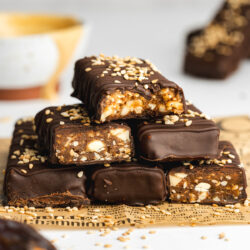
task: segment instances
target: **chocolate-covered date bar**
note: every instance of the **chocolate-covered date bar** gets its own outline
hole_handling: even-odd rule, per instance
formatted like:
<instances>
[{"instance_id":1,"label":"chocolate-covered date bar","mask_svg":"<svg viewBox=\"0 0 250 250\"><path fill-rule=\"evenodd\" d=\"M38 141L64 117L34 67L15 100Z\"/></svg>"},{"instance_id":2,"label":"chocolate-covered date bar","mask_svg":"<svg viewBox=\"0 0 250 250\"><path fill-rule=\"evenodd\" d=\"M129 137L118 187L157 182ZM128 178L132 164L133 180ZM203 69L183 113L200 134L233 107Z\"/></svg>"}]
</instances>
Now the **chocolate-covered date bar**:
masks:
<instances>
[{"instance_id":1,"label":"chocolate-covered date bar","mask_svg":"<svg viewBox=\"0 0 250 250\"><path fill-rule=\"evenodd\" d=\"M90 57L86 57L76 62L75 67L75 72L73 82L74 91L72 96L76 97L82 101L86 106L91 116L98 121L102 122L120 119L137 118L174 113L179 114L185 111L184 95L182 89L176 84L168 80L159 73L155 66L148 61L132 57L119 58L115 56L111 57L101 55L98 57L94 56Z\"/></svg>"},{"instance_id":2,"label":"chocolate-covered date bar","mask_svg":"<svg viewBox=\"0 0 250 250\"><path fill-rule=\"evenodd\" d=\"M187 105L187 114L175 115L167 115L162 118L149 121L146 121L139 123L136 135L136 144L141 158L150 161L157 161L161 162L168 161L191 160L205 158L213 158L218 156L218 151L219 129L213 121L192 105Z\"/></svg>"},{"instance_id":3,"label":"chocolate-covered date bar","mask_svg":"<svg viewBox=\"0 0 250 250\"><path fill-rule=\"evenodd\" d=\"M238 203L243 203L247 197L246 192L246 182L245 171L240 164L239 158L234 148L230 142L225 141L221 141L219 145L220 151L220 156L216 159L190 163L191 162L180 163L178 167L174 167L167 173L167 185L169 192L169 197L172 202L185 203L215 204L222 205Z\"/></svg>"},{"instance_id":4,"label":"chocolate-covered date bar","mask_svg":"<svg viewBox=\"0 0 250 250\"><path fill-rule=\"evenodd\" d=\"M40 154L37 148L37 136L33 129L33 121L19 120L16 125L15 128L9 154L5 177L4 190L9 205L18 206L25 206L44 207L48 206L53 207L75 206L79 207L89 203L85 190L85 186L86 178L83 169L68 167L53 168L47 161L47 156Z\"/></svg>"},{"instance_id":5,"label":"chocolate-covered date bar","mask_svg":"<svg viewBox=\"0 0 250 250\"><path fill-rule=\"evenodd\" d=\"M12 220L0 219L0 249L3 250L56 250L56 249L51 243L51 242L46 239L41 235L33 228L23 223L20 223Z\"/></svg>"},{"instance_id":6,"label":"chocolate-covered date bar","mask_svg":"<svg viewBox=\"0 0 250 250\"><path fill-rule=\"evenodd\" d=\"M166 198L166 190L165 185L166 185L164 172L160 168L154 167L149 167L145 164L137 163L131 162L133 163L116 164L112 164L112 166L107 168L98 168L92 173L91 180L91 184L89 194L94 200L106 203L110 203L114 204L123 203L131 205L157 204L163 202Z\"/></svg>"},{"instance_id":7,"label":"chocolate-covered date bar","mask_svg":"<svg viewBox=\"0 0 250 250\"><path fill-rule=\"evenodd\" d=\"M89 117L85 110L84 106L79 104L80 105L71 105L55 107L49 107L39 112L35 118L36 130L39 137L40 144L43 148L48 149L49 159L51 163L55 164L59 163L65 165L72 164L81 165L85 165L129 160L133 154L133 140L131 134L130 127L125 124L114 122L103 124L96 124L90 121Z\"/></svg>"},{"instance_id":8,"label":"chocolate-covered date bar","mask_svg":"<svg viewBox=\"0 0 250 250\"><path fill-rule=\"evenodd\" d=\"M198 76L210 78L216 78L220 79L225 78L237 69L241 60L247 57L249 53L250 43L250 1L240 1L234 0L232 1L226 1L213 20L206 28L192 32L188 37L187 42L187 49L184 68L187 73Z\"/></svg>"}]
</instances>

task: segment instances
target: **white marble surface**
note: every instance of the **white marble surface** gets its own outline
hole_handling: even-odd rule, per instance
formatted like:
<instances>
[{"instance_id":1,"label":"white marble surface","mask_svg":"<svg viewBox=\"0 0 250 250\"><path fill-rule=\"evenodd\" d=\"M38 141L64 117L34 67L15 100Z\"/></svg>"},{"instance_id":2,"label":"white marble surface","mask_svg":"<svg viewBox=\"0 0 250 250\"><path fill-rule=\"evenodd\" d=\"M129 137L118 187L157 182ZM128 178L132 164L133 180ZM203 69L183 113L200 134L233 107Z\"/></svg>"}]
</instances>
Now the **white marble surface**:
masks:
<instances>
[{"instance_id":1,"label":"white marble surface","mask_svg":"<svg viewBox=\"0 0 250 250\"><path fill-rule=\"evenodd\" d=\"M42 12L72 14L88 22L91 28L90 36L86 51L86 55L98 54L102 52L108 55L117 54L121 56L129 55L147 58L154 62L166 77L176 82L183 87L187 98L191 100L202 110L212 116L219 116L243 114L250 114L250 60L243 62L239 70L229 79L222 81L216 81L194 78L183 74L182 67L185 36L189 30L203 25L213 16L214 12L222 1L216 0L135 0L24 0L0 0L1 11L9 11ZM86 231L43 231L43 233L51 239L58 239L57 243L60 249L100 249L93 244L99 242L112 244L114 249L122 249L124 245L130 245L132 249L142 249L142 245L148 245L152 249L238 249L238 244L247 245L250 231L250 226L226 226L228 227L166 228L157 228L157 234L149 235L145 242L139 238L141 234L146 234L148 230L138 230L127 244L116 241L116 237L125 230L120 230L104 238L98 236L98 233L86 236ZM58 100L51 102L41 101L0 102L0 137L10 137L12 132L14 121L21 116L33 115L39 110L49 105L78 102L69 96L71 90L72 64L62 77L62 89ZM218 235L224 231L229 241L218 240ZM200 240L201 235L208 236L207 240ZM66 233L66 239L60 236Z\"/></svg>"}]
</instances>

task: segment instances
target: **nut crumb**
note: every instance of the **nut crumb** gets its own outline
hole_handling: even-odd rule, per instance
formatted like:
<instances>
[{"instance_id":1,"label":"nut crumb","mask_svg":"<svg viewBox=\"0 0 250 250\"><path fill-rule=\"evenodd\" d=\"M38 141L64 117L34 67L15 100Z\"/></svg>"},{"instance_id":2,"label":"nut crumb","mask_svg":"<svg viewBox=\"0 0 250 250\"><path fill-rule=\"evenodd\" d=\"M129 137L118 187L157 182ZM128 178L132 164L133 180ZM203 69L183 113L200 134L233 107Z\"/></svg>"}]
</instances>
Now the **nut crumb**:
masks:
<instances>
[{"instance_id":1,"label":"nut crumb","mask_svg":"<svg viewBox=\"0 0 250 250\"><path fill-rule=\"evenodd\" d=\"M185 126L190 126L192 124L192 120L188 120L185 124Z\"/></svg>"},{"instance_id":2,"label":"nut crumb","mask_svg":"<svg viewBox=\"0 0 250 250\"><path fill-rule=\"evenodd\" d=\"M80 178L83 176L83 171L79 171L81 172L78 172L77 177Z\"/></svg>"},{"instance_id":3,"label":"nut crumb","mask_svg":"<svg viewBox=\"0 0 250 250\"><path fill-rule=\"evenodd\" d=\"M223 232L219 234L219 239L221 239L225 238L225 233Z\"/></svg>"},{"instance_id":4,"label":"nut crumb","mask_svg":"<svg viewBox=\"0 0 250 250\"><path fill-rule=\"evenodd\" d=\"M155 234L157 232L155 230L151 230L150 229L149 234Z\"/></svg>"},{"instance_id":5,"label":"nut crumb","mask_svg":"<svg viewBox=\"0 0 250 250\"><path fill-rule=\"evenodd\" d=\"M113 246L110 244L106 244L105 243L104 248L111 248Z\"/></svg>"},{"instance_id":6,"label":"nut crumb","mask_svg":"<svg viewBox=\"0 0 250 250\"><path fill-rule=\"evenodd\" d=\"M51 118L47 118L46 121L48 123L52 122L54 120Z\"/></svg>"}]
</instances>

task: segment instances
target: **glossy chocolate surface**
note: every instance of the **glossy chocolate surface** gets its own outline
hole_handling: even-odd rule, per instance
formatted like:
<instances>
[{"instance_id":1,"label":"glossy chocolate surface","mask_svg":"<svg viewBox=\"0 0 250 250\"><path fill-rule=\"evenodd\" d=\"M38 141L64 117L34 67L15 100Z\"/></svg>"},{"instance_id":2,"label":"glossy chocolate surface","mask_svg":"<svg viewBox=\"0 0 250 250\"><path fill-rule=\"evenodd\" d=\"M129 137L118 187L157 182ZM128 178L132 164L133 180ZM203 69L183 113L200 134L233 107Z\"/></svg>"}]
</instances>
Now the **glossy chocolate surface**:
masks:
<instances>
[{"instance_id":1,"label":"glossy chocolate surface","mask_svg":"<svg viewBox=\"0 0 250 250\"><path fill-rule=\"evenodd\" d=\"M89 194L94 200L106 203L116 204L123 203L130 205L134 205L157 204L163 202L166 198L167 193L166 192L165 185L166 185L164 172L161 169L144 164L140 163L127 163L123 164L112 164L112 166L108 168L100 168L93 172L91 179L91 184Z\"/></svg>"},{"instance_id":2,"label":"glossy chocolate surface","mask_svg":"<svg viewBox=\"0 0 250 250\"><path fill-rule=\"evenodd\" d=\"M204 115L196 108L192 105L188 105L187 108L189 112L186 116L185 114L178 116L170 116L166 118L161 118L154 120L139 123L136 138L136 142L141 159L142 158L149 161L157 161L162 162L166 161L190 160L205 158L215 158L218 154L218 150L219 130L215 123ZM175 123L171 121L175 119Z\"/></svg>"}]
</instances>

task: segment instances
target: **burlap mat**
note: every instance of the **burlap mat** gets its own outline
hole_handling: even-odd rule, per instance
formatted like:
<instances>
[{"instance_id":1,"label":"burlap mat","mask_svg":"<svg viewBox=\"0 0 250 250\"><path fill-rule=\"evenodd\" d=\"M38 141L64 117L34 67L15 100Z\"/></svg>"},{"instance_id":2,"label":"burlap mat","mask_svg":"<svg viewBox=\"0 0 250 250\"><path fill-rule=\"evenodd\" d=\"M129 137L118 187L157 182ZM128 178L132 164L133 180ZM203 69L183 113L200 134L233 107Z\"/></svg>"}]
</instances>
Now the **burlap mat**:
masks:
<instances>
[{"instance_id":1,"label":"burlap mat","mask_svg":"<svg viewBox=\"0 0 250 250\"><path fill-rule=\"evenodd\" d=\"M159 206L135 207L123 205L109 206L87 206L79 210L73 209L56 209L52 210L38 209L34 210L30 209L22 211L11 208L0 206L0 216L14 219L23 222L34 225L40 228L92 228L96 228L105 226L113 226L118 227L132 225L166 225L170 226L181 225L189 225L193 226L198 225L233 224L250 224L250 206L220 207L200 205L173 204L165 203ZM250 183L250 118L246 116L239 116L237 117L228 117L217 119L218 124L221 129L221 140L230 140L235 146L246 169L248 183ZM6 162L10 140L8 139L0 139L0 171L2 174L6 165ZM4 174L0 175L0 185L2 186ZM248 198L250 195L250 186L247 190ZM0 194L3 193L1 188Z\"/></svg>"}]
</instances>

